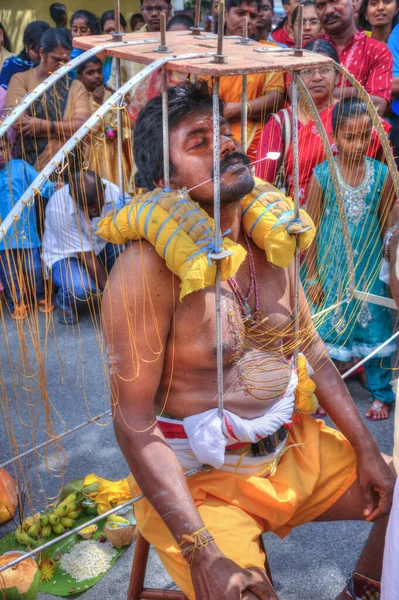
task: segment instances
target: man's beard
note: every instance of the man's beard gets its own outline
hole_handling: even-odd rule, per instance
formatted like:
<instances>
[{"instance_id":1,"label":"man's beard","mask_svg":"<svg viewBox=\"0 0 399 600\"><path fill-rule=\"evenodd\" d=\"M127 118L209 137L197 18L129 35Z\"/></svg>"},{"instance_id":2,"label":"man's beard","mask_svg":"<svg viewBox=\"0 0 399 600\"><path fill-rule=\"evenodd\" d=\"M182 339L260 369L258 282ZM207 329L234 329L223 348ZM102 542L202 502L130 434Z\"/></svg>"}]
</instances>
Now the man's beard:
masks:
<instances>
[{"instance_id":1,"label":"man's beard","mask_svg":"<svg viewBox=\"0 0 399 600\"><path fill-rule=\"evenodd\" d=\"M244 171L237 174L235 180L227 184L221 180L220 191L220 199L222 204L234 203L239 201L254 188L255 183L249 167L250 165L250 161L246 155L239 152L234 152L228 155L220 162L220 173L221 179L224 172L232 165L237 163L238 159L248 168ZM211 177L214 178L214 173L212 169Z\"/></svg>"}]
</instances>

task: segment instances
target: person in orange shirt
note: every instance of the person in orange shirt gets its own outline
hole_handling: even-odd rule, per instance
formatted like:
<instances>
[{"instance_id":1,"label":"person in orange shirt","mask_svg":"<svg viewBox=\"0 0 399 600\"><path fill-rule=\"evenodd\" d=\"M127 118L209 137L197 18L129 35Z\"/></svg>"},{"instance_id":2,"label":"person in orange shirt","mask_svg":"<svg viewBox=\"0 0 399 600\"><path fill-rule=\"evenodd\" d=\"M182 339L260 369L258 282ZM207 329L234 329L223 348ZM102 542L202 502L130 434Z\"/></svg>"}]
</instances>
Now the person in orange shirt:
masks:
<instances>
[{"instance_id":1,"label":"person in orange shirt","mask_svg":"<svg viewBox=\"0 0 399 600\"><path fill-rule=\"evenodd\" d=\"M248 116L247 135L247 154L251 161L255 161L257 148L262 129L268 115L279 110L282 104L285 91L283 73L264 73L260 74L251 74L247 76L247 112ZM241 140L241 116L242 76L221 77L219 95L226 103L224 110L224 116L229 123L234 139ZM256 29L259 7L257 0L226 0L225 27L225 35L243 36L244 17L248 18L248 30ZM274 46L274 44L265 42L266 45Z\"/></svg>"}]
</instances>

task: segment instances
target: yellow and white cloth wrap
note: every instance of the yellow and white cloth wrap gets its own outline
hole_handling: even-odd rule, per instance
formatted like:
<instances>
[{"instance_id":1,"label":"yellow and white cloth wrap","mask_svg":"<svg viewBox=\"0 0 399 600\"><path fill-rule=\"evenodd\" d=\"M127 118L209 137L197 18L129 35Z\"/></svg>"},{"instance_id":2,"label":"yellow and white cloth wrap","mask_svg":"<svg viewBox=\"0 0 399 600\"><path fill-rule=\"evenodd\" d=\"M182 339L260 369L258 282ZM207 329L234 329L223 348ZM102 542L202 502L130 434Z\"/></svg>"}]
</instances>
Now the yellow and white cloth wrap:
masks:
<instances>
[{"instance_id":1,"label":"yellow and white cloth wrap","mask_svg":"<svg viewBox=\"0 0 399 600\"><path fill-rule=\"evenodd\" d=\"M99 224L98 234L108 242L123 244L131 240L146 239L153 245L158 255L165 259L167 267L181 279L180 300L191 293L216 284L216 263L210 259L210 254L219 250L228 250L234 252L220 261L221 278L224 282L236 273L246 256L246 251L242 246L223 236L221 249L214 248L214 220L185 192L177 192L158 188L150 192L138 196L116 213L107 215ZM284 196L276 187L257 179L254 190L242 200L243 213L242 224L244 231L266 254L267 260L280 267L288 267L294 254L296 245L296 234L299 234L299 246L302 251L307 249L315 236L315 227L307 213L301 209L298 222L294 217L294 205L291 199Z\"/></svg>"}]
</instances>

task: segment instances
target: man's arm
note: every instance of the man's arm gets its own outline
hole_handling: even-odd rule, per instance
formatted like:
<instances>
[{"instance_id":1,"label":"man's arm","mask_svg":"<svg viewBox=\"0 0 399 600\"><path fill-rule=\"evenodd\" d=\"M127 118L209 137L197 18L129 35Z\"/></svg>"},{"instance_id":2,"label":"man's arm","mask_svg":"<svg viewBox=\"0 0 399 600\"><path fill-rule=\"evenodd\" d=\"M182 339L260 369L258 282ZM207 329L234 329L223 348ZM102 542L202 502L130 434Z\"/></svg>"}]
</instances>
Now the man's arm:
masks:
<instances>
[{"instance_id":1,"label":"man's arm","mask_svg":"<svg viewBox=\"0 0 399 600\"><path fill-rule=\"evenodd\" d=\"M105 288L106 284L108 280L108 275L104 267L99 259L92 250L90 251L82 252L77 254L77 256L80 261L87 270L89 274L94 280L96 283L96 285L102 292Z\"/></svg>"},{"instance_id":2,"label":"man's arm","mask_svg":"<svg viewBox=\"0 0 399 600\"><path fill-rule=\"evenodd\" d=\"M316 393L319 403L353 447L357 455L358 463L358 477L364 496L364 513L366 520L372 521L388 514L392 501L394 478L389 468L380 453L375 440L360 416L356 407L337 369L329 357L325 346L314 327L304 293L301 287L300 294L300 327L302 338L300 349L304 354L314 371L312 378L316 385Z\"/></svg>"},{"instance_id":3,"label":"man's arm","mask_svg":"<svg viewBox=\"0 0 399 600\"><path fill-rule=\"evenodd\" d=\"M141 490L167 526L177 543L181 543L183 534L190 534L205 527L188 488L182 468L156 423L155 400L163 373L167 345L175 343L175 314L178 292L174 278L149 244L135 242L120 256L111 273L108 286L104 294L102 306L102 316L110 369L112 398L114 405L114 427L117 440L135 479ZM253 598L264 600L276 597L267 595L264 584L251 573L242 569L222 554L214 542L210 542L207 546L194 554L194 561L191 567L191 574L197 598L203 600L232 600L240 597L240 593L246 589L254 591ZM161 398L159 402L164 403L168 398ZM193 327L200 327L200 323L193 323ZM173 372L167 376L173 378Z\"/></svg>"},{"instance_id":4,"label":"man's arm","mask_svg":"<svg viewBox=\"0 0 399 600\"><path fill-rule=\"evenodd\" d=\"M342 100L346 98L358 98L357 92L355 88L349 87L335 87L333 93L333 98L337 100ZM382 118L388 105L388 101L384 98L380 96L369 94L378 112L378 113Z\"/></svg>"},{"instance_id":5,"label":"man's arm","mask_svg":"<svg viewBox=\"0 0 399 600\"><path fill-rule=\"evenodd\" d=\"M249 120L258 121L265 119L266 115L274 112L278 112L282 104L283 98L283 94L278 91L269 91L265 95L250 101L247 103L249 107L248 116ZM235 102L233 103L226 103L224 110L224 117L229 121L234 121L241 120L241 102Z\"/></svg>"}]
</instances>

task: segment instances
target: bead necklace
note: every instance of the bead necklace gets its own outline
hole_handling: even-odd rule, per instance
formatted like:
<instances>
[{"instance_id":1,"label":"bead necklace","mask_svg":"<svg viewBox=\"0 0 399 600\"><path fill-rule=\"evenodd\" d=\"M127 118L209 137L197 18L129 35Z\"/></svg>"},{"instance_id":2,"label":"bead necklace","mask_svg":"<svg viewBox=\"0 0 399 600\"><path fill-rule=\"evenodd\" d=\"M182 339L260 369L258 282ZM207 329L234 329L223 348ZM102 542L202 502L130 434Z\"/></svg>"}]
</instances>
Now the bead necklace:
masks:
<instances>
[{"instance_id":1,"label":"bead necklace","mask_svg":"<svg viewBox=\"0 0 399 600\"><path fill-rule=\"evenodd\" d=\"M257 320L259 317L259 292L256 273L255 263L249 239L243 230L243 235L247 249L249 266L250 284L248 294L244 296L235 277L228 278L228 282L235 295L243 315L246 319ZM248 301L254 292L255 296L255 314L253 315Z\"/></svg>"}]
</instances>

